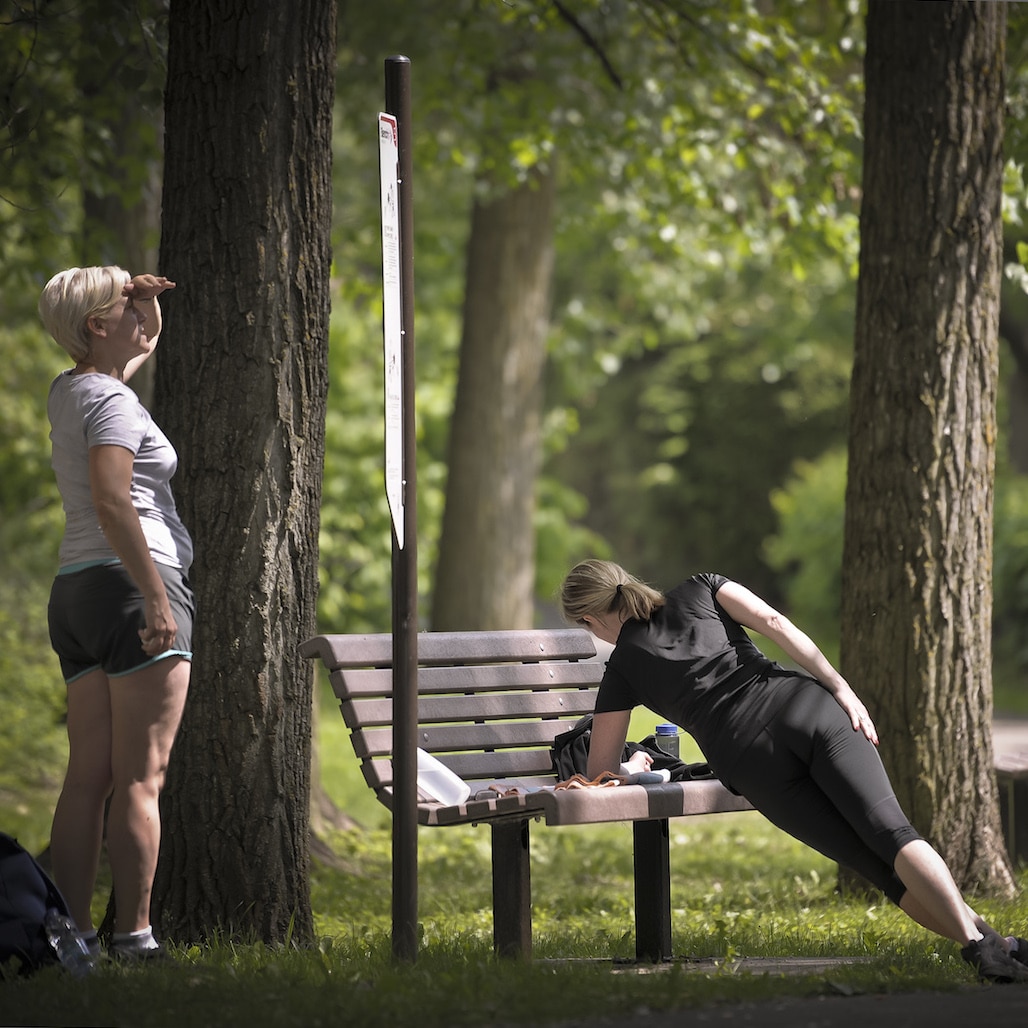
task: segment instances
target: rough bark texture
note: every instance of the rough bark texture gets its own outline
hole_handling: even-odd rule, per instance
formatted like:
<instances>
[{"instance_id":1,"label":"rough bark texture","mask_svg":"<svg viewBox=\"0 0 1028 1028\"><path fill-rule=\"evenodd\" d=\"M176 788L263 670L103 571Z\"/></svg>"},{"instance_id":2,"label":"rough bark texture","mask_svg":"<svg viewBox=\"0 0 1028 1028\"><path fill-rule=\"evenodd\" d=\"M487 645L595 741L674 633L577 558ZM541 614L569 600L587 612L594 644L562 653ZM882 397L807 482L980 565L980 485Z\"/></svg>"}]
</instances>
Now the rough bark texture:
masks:
<instances>
[{"instance_id":1,"label":"rough bark texture","mask_svg":"<svg viewBox=\"0 0 1028 1028\"><path fill-rule=\"evenodd\" d=\"M553 256L554 172L539 172L528 183L493 200L476 202L472 215L459 376L449 447L449 474L432 612L434 630L514 629L532 627L535 560L534 518L537 474L541 460L541 375L545 361Z\"/></svg>"},{"instance_id":2,"label":"rough bark texture","mask_svg":"<svg viewBox=\"0 0 1028 1028\"><path fill-rule=\"evenodd\" d=\"M1002 4L870 1L867 25L865 161L844 549L842 671L870 705L882 738L881 750L902 804L918 829L942 852L960 885L1009 892L1012 882L1000 827L993 771L991 661L992 492L996 435L997 350L1001 259L1001 214L1005 10Z\"/></svg>"},{"instance_id":3,"label":"rough bark texture","mask_svg":"<svg viewBox=\"0 0 1028 1028\"><path fill-rule=\"evenodd\" d=\"M242 0L173 0L170 19L166 154L161 271L179 283L165 304L166 322L155 388L157 417L180 452L175 494L197 547L192 576L198 604L191 693L165 791L163 842L154 907L155 924L175 940L194 940L220 929L274 943L309 940L313 934L308 878L312 668L297 655L300 641L314 633L328 342L331 196L331 123L334 87L335 5L331 0L294 0L289 4L249 4Z\"/></svg>"}]
</instances>

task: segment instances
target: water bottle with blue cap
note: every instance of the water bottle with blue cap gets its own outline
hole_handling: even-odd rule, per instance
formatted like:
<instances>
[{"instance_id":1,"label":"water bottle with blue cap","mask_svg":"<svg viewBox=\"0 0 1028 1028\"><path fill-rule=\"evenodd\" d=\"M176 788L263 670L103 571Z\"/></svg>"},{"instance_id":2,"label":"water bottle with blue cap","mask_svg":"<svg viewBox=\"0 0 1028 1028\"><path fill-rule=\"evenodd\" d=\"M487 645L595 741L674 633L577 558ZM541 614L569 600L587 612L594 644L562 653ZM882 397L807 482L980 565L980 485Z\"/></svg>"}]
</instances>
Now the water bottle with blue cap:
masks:
<instances>
[{"instance_id":1,"label":"water bottle with blue cap","mask_svg":"<svg viewBox=\"0 0 1028 1028\"><path fill-rule=\"evenodd\" d=\"M679 730L678 726L672 723L662 723L655 726L655 739L657 747L674 758L680 758L680 749Z\"/></svg>"}]
</instances>

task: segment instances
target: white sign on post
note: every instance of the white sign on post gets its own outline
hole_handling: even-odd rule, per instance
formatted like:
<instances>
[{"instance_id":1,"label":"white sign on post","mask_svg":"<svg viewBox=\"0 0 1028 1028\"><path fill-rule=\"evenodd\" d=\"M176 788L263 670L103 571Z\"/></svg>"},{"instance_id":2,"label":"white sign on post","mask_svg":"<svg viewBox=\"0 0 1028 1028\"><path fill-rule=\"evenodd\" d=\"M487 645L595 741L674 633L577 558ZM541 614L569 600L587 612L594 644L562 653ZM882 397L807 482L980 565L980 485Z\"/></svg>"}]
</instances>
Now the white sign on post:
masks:
<instances>
[{"instance_id":1,"label":"white sign on post","mask_svg":"<svg viewBox=\"0 0 1028 1028\"><path fill-rule=\"evenodd\" d=\"M404 548L403 460L402 324L398 160L397 118L381 112L378 118L380 170L381 220L383 275L383 313L385 408L385 478L387 499L399 549Z\"/></svg>"}]
</instances>

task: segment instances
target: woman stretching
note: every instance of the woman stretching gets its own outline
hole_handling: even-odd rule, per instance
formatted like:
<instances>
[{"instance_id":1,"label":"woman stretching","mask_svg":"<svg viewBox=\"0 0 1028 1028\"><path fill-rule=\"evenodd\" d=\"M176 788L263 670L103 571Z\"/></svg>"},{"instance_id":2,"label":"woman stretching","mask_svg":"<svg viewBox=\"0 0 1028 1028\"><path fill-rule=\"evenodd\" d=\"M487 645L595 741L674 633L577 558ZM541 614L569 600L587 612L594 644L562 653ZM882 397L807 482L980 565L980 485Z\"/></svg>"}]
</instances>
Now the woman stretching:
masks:
<instances>
[{"instance_id":1,"label":"woman stretching","mask_svg":"<svg viewBox=\"0 0 1028 1028\"><path fill-rule=\"evenodd\" d=\"M961 945L961 955L983 978L999 982L1028 981L1028 942L996 933L964 901L942 857L919 835L902 812L877 751L878 735L866 707L808 636L748 589L717 574L698 574L664 595L610 562L590 559L573 568L561 587L562 614L614 647L598 691L590 744L588 776L618 770L632 709L641 704L691 733L717 776L782 830L870 881L920 925ZM751 641L744 628L758 632L780 647L803 671L787 671L767 658Z\"/></svg>"}]
</instances>

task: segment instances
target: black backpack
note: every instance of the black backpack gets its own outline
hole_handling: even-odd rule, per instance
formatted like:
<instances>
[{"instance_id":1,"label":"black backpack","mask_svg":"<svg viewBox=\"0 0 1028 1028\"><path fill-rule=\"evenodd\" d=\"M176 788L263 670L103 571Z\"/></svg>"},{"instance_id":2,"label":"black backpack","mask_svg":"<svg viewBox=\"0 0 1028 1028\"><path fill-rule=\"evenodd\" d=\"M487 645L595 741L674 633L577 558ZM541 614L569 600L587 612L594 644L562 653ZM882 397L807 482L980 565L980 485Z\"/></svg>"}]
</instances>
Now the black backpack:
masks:
<instances>
[{"instance_id":1,"label":"black backpack","mask_svg":"<svg viewBox=\"0 0 1028 1028\"><path fill-rule=\"evenodd\" d=\"M0 978L13 972L25 976L57 962L57 956L48 940L44 923L48 909L55 908L65 915L69 914L66 902L57 887L35 859L13 838L0 831Z\"/></svg>"},{"instance_id":2,"label":"black backpack","mask_svg":"<svg viewBox=\"0 0 1028 1028\"><path fill-rule=\"evenodd\" d=\"M564 781L576 774L586 774L593 715L589 713L580 719L573 728L555 737L550 753L553 770L559 781ZM622 762L627 762L636 751L644 750L653 757L652 770L668 770L671 781L682 781L711 779L715 776L707 762L687 763L666 753L657 746L655 736L649 735L641 743L626 742L622 755Z\"/></svg>"}]
</instances>

